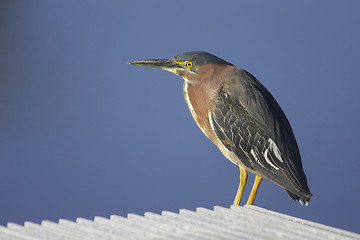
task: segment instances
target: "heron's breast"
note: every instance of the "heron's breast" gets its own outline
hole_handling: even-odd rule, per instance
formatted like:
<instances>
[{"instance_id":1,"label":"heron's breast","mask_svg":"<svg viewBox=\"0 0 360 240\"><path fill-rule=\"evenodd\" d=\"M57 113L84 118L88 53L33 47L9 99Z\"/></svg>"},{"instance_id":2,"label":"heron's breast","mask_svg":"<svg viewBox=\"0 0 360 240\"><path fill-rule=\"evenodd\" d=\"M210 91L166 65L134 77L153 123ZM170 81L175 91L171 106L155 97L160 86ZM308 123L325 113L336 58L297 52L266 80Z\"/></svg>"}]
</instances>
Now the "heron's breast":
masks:
<instances>
[{"instance_id":1,"label":"heron's breast","mask_svg":"<svg viewBox=\"0 0 360 240\"><path fill-rule=\"evenodd\" d=\"M218 140L212 128L209 114L211 110L212 106L211 102L211 96L212 94L210 90L208 90L206 86L202 84L194 86L189 85L185 80L184 87L184 97L193 118L203 133L212 141L216 144Z\"/></svg>"},{"instance_id":2,"label":"heron's breast","mask_svg":"<svg viewBox=\"0 0 360 240\"><path fill-rule=\"evenodd\" d=\"M236 156L236 155L225 147L217 136L214 129L213 122L211 116L211 112L214 105L210 103L214 93L207 89L207 87L202 85L192 86L185 81L184 86L184 95L186 102L193 117L195 121L204 134L217 146L224 155L224 156L237 165L242 165L240 160Z\"/></svg>"}]
</instances>

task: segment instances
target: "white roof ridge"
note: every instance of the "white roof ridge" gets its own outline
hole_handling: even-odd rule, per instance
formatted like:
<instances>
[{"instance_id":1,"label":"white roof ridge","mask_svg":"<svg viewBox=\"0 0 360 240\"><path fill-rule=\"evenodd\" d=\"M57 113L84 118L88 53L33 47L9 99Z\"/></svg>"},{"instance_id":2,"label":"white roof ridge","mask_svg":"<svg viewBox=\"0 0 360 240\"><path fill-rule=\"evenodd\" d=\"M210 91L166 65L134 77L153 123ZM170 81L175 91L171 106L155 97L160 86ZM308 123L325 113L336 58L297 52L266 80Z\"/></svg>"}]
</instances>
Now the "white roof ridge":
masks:
<instances>
[{"instance_id":1,"label":"white roof ridge","mask_svg":"<svg viewBox=\"0 0 360 240\"><path fill-rule=\"evenodd\" d=\"M135 239L179 239L183 240L200 239L208 240L213 239L225 239L229 240L234 239L334 239L345 240L349 239L360 240L360 234L355 233L294 217L255 206L247 206L243 207L233 205L229 208L215 206L213 210L200 207L193 211L182 209L177 213L163 211L161 215L149 212L145 213L144 216L133 214L128 214L126 218L121 216L113 215L109 218L100 217L96 217L92 220L81 218L77 218L75 222L63 219L59 219L58 223L45 220L40 224L25 221L24 226L8 222L7 227L0 225L0 240L15 240L67 239L71 240L84 239L88 240L95 239L124 239L128 240Z\"/></svg>"}]
</instances>

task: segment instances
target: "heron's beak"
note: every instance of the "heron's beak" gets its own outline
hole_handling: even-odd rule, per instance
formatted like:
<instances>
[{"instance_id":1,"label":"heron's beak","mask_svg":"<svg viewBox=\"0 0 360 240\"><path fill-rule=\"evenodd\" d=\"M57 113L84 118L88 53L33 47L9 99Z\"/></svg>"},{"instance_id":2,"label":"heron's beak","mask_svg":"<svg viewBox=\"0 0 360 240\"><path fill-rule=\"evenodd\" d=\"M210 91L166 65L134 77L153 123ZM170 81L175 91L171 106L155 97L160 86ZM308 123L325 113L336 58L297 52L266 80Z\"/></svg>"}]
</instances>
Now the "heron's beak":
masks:
<instances>
[{"instance_id":1,"label":"heron's beak","mask_svg":"<svg viewBox=\"0 0 360 240\"><path fill-rule=\"evenodd\" d=\"M128 62L128 64L143 66L154 67L160 68L174 73L179 69L183 69L183 68L180 64L176 63L173 59L152 59L148 60L141 60Z\"/></svg>"}]
</instances>

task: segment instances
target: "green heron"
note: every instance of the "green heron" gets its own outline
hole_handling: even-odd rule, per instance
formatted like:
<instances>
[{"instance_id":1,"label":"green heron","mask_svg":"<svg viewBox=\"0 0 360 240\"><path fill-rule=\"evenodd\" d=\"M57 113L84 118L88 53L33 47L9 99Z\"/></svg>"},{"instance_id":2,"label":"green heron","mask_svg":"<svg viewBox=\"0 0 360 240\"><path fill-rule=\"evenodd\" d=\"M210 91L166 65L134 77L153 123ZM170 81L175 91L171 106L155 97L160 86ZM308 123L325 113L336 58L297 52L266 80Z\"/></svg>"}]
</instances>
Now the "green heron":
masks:
<instances>
[{"instance_id":1,"label":"green heron","mask_svg":"<svg viewBox=\"0 0 360 240\"><path fill-rule=\"evenodd\" d=\"M157 59L133 61L128 64L161 68L184 78L184 96L192 116L203 133L219 148L223 155L240 168L240 182L233 205L239 205L247 179L247 170L255 175L255 181L246 204L253 204L259 186L263 178L273 182L282 187L293 200L303 202L307 205L312 195L307 184L307 179L303 169L298 146L291 127L288 120L280 106L268 90L250 73L224 60L206 52L195 51L177 55L170 59Z\"/></svg>"}]
</instances>

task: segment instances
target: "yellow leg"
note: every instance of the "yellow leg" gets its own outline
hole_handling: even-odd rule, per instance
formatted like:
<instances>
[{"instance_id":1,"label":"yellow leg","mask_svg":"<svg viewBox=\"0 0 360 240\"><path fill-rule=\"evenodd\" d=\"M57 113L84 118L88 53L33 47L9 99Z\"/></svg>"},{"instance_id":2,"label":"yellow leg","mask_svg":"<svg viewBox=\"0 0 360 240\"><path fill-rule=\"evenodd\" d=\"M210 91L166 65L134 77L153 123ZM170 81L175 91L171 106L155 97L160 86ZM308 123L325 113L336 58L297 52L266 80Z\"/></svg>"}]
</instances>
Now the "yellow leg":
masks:
<instances>
[{"instance_id":1,"label":"yellow leg","mask_svg":"<svg viewBox=\"0 0 360 240\"><path fill-rule=\"evenodd\" d=\"M262 178L261 177L256 175L254 183L250 194L248 200L246 204L249 205L253 205L258 189L262 180Z\"/></svg>"},{"instance_id":2,"label":"yellow leg","mask_svg":"<svg viewBox=\"0 0 360 240\"><path fill-rule=\"evenodd\" d=\"M240 203L243 192L244 189L246 184L248 175L247 174L246 170L241 166L239 166L240 170L240 181L238 189L234 200L233 205L239 205Z\"/></svg>"}]
</instances>

